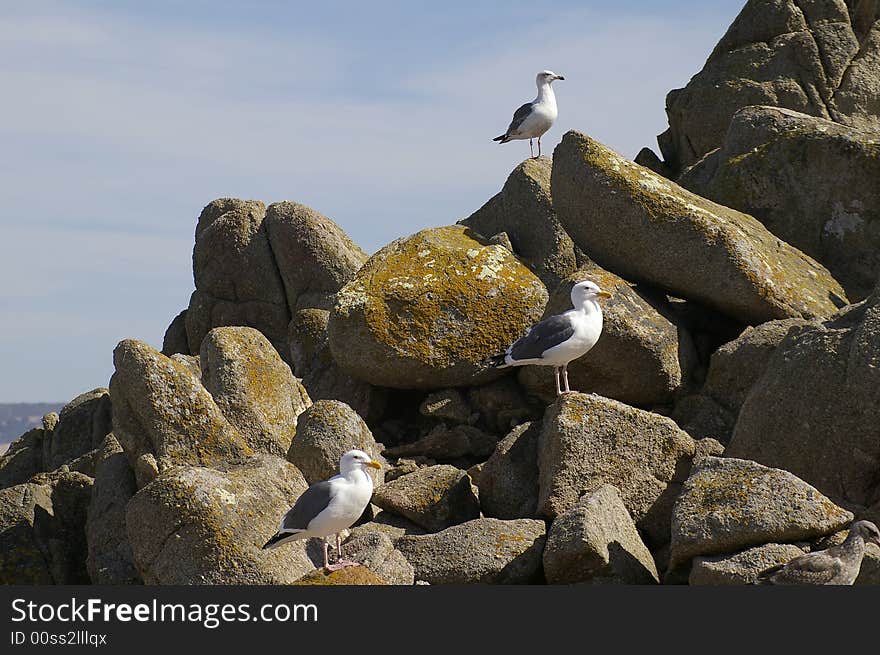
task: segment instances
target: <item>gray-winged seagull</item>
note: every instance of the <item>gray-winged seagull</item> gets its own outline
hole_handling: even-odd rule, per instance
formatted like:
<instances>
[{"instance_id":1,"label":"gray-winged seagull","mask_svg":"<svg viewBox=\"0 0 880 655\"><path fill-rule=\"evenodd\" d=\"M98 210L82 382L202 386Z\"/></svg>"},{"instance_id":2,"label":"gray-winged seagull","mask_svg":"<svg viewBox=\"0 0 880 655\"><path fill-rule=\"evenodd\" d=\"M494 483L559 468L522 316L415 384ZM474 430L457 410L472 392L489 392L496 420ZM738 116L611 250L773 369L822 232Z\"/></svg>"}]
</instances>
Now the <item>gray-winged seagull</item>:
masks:
<instances>
[{"instance_id":1,"label":"gray-winged seagull","mask_svg":"<svg viewBox=\"0 0 880 655\"><path fill-rule=\"evenodd\" d=\"M293 507L283 517L278 532L263 545L262 549L272 549L290 541L319 537L324 538L324 568L333 571L358 563L343 560L339 533L352 525L360 518L370 501L373 490L373 483L366 467L380 469L381 465L361 450L350 450L340 458L340 474L310 486L297 500ZM335 533L338 561L331 566L328 560L329 544L325 538Z\"/></svg>"},{"instance_id":2,"label":"gray-winged seagull","mask_svg":"<svg viewBox=\"0 0 880 655\"><path fill-rule=\"evenodd\" d=\"M880 545L880 531L874 523L861 519L851 525L846 539L839 545L799 556L784 564L772 567L759 574L755 584L784 585L852 585L858 576L866 548L866 541Z\"/></svg>"},{"instance_id":3,"label":"gray-winged seagull","mask_svg":"<svg viewBox=\"0 0 880 655\"><path fill-rule=\"evenodd\" d=\"M538 147L538 157L541 157L541 137L554 123L558 115L558 111L554 92L551 85L554 80L564 80L564 77L548 70L544 70L536 75L536 84L538 88L538 94L535 100L525 104L517 109L510 124L505 133L492 140L504 143L512 140L529 139L531 155L534 159L533 139L537 137Z\"/></svg>"},{"instance_id":4,"label":"gray-winged seagull","mask_svg":"<svg viewBox=\"0 0 880 655\"><path fill-rule=\"evenodd\" d=\"M602 290L593 281L584 281L573 285L570 295L573 309L544 319L529 329L525 335L508 347L505 353L495 358L494 363L499 369L511 366L536 365L554 366L557 395L570 392L567 369L568 364L588 352L595 344L601 335L603 320L599 299L612 297L610 293ZM564 390L560 388L560 368L564 379Z\"/></svg>"}]
</instances>

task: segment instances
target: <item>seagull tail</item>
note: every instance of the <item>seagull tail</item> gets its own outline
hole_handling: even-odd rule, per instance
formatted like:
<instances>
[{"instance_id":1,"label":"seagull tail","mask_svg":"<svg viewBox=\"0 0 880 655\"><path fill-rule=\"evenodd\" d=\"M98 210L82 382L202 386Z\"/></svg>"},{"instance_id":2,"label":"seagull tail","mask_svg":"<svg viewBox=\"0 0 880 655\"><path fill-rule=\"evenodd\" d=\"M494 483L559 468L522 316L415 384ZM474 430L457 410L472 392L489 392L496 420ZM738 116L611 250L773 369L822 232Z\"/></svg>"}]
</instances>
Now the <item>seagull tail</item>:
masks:
<instances>
[{"instance_id":1,"label":"seagull tail","mask_svg":"<svg viewBox=\"0 0 880 655\"><path fill-rule=\"evenodd\" d=\"M491 367L496 368L506 368L510 366L506 361L506 356L507 352L502 354L493 356L489 359L489 363Z\"/></svg>"},{"instance_id":2,"label":"seagull tail","mask_svg":"<svg viewBox=\"0 0 880 655\"><path fill-rule=\"evenodd\" d=\"M505 143L509 141L508 135L507 134L503 134L491 140L502 143Z\"/></svg>"},{"instance_id":3,"label":"seagull tail","mask_svg":"<svg viewBox=\"0 0 880 655\"><path fill-rule=\"evenodd\" d=\"M262 546L262 550L272 549L277 547L281 545L287 540L296 535L290 532L278 532L272 537Z\"/></svg>"}]
</instances>

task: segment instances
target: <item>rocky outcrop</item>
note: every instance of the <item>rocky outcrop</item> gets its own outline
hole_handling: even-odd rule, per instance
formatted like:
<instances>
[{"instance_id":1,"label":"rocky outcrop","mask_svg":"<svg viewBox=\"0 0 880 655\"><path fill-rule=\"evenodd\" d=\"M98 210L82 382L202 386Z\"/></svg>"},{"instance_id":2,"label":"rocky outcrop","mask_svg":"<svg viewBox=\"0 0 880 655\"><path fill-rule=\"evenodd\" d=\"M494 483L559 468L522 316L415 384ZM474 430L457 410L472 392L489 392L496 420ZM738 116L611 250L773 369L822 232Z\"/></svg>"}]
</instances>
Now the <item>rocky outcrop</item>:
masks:
<instances>
[{"instance_id":1,"label":"rocky outcrop","mask_svg":"<svg viewBox=\"0 0 880 655\"><path fill-rule=\"evenodd\" d=\"M503 247L491 244L465 226L431 228L396 241L372 256L352 281L340 290L328 325L331 353L339 366L360 379L375 385L397 388L440 388L481 383L503 374L488 367L488 359L502 351L540 317L548 295L541 281Z\"/></svg>"},{"instance_id":2,"label":"rocky outcrop","mask_svg":"<svg viewBox=\"0 0 880 655\"><path fill-rule=\"evenodd\" d=\"M381 531L366 531L350 537L344 544L346 558L359 563L366 567L387 584L398 585L413 585L415 580L413 567L400 551L396 549L390 537Z\"/></svg>"},{"instance_id":3,"label":"rocky outcrop","mask_svg":"<svg viewBox=\"0 0 880 655\"><path fill-rule=\"evenodd\" d=\"M876 132L880 127L880 8L876 2L861 0L774 0L749 0L710 55L702 70L693 77L685 88L671 91L665 99L670 128L657 138L666 164L675 175L721 144L730 121L737 110L749 105L769 105L782 107Z\"/></svg>"},{"instance_id":4,"label":"rocky outcrop","mask_svg":"<svg viewBox=\"0 0 880 655\"><path fill-rule=\"evenodd\" d=\"M161 352L165 355L170 357L175 354L190 354L190 349L186 329L186 316L187 310L183 310L172 320L165 332Z\"/></svg>"},{"instance_id":5,"label":"rocky outcrop","mask_svg":"<svg viewBox=\"0 0 880 655\"><path fill-rule=\"evenodd\" d=\"M0 489L24 483L34 475L43 470L43 440L46 431L44 427L37 427L28 431L11 443L6 451L0 457Z\"/></svg>"},{"instance_id":6,"label":"rocky outcrop","mask_svg":"<svg viewBox=\"0 0 880 655\"><path fill-rule=\"evenodd\" d=\"M590 262L567 278L553 293L544 313L545 317L571 310L570 292L574 283L588 279L614 295L602 303L603 319L602 335L594 347L585 355L570 363L568 369L571 388L586 392L592 392L630 404L644 406L668 403L686 381L696 361L696 353L686 330L677 324L658 298L652 302L630 286L626 281ZM549 402L556 397L553 367L531 366L523 368L519 379L524 386Z\"/></svg>"},{"instance_id":7,"label":"rocky outcrop","mask_svg":"<svg viewBox=\"0 0 880 655\"><path fill-rule=\"evenodd\" d=\"M879 124L872 130L863 130L784 109L768 107L746 107L734 116L721 147L705 157L682 175L678 183L697 194L754 216L775 235L822 263L842 285L851 299L861 300L869 294L880 274L880 187L880 144L877 139Z\"/></svg>"},{"instance_id":8,"label":"rocky outcrop","mask_svg":"<svg viewBox=\"0 0 880 655\"><path fill-rule=\"evenodd\" d=\"M489 238L502 233L506 235L514 253L523 258L548 288L554 288L577 267L574 245L557 218L553 209L550 191L550 177L552 162L549 158L542 157L537 159L528 159L517 166L507 179L502 190L474 213L460 223Z\"/></svg>"},{"instance_id":9,"label":"rocky outcrop","mask_svg":"<svg viewBox=\"0 0 880 655\"><path fill-rule=\"evenodd\" d=\"M80 395L65 406L60 412L58 422L51 431L46 433L42 441L43 451L43 470L51 471L82 456L100 445L105 436L111 431L111 404L108 389L99 388Z\"/></svg>"},{"instance_id":10,"label":"rocky outcrop","mask_svg":"<svg viewBox=\"0 0 880 655\"><path fill-rule=\"evenodd\" d=\"M767 467L748 460L729 458L708 457L695 467L676 501L673 513L670 566L674 568L697 555L705 556L735 552L754 545L812 539L839 530L853 520L853 514L837 506L813 487L786 471Z\"/></svg>"},{"instance_id":11,"label":"rocky outcrop","mask_svg":"<svg viewBox=\"0 0 880 655\"><path fill-rule=\"evenodd\" d=\"M697 301L745 323L753 324L788 317L827 318L846 302L844 290L819 263L777 238L751 216L701 198L651 171L629 161L584 134L569 131L555 151L552 178L554 205L560 220L576 244L597 263L632 282L645 283L686 299Z\"/></svg>"},{"instance_id":12,"label":"rocky outcrop","mask_svg":"<svg viewBox=\"0 0 880 655\"><path fill-rule=\"evenodd\" d=\"M200 351L201 379L225 418L236 428L252 449L285 457L296 429L298 416L312 404L304 387L294 378L290 369L265 337L254 328L234 327L214 328L203 340Z\"/></svg>"},{"instance_id":13,"label":"rocky outcrop","mask_svg":"<svg viewBox=\"0 0 880 655\"><path fill-rule=\"evenodd\" d=\"M528 422L515 427L505 438L501 440L485 464L476 480L479 491L480 504L486 516L502 519L536 518L537 512L538 480L538 447L541 430L541 422Z\"/></svg>"},{"instance_id":14,"label":"rocky outcrop","mask_svg":"<svg viewBox=\"0 0 880 655\"><path fill-rule=\"evenodd\" d=\"M385 454L391 457L400 457L421 456L428 457L440 462L453 462L466 457L473 457L480 460L484 459L492 453L498 441L496 437L478 428L467 425L457 425L447 426L439 423L424 436L415 441L386 449Z\"/></svg>"}]
</instances>

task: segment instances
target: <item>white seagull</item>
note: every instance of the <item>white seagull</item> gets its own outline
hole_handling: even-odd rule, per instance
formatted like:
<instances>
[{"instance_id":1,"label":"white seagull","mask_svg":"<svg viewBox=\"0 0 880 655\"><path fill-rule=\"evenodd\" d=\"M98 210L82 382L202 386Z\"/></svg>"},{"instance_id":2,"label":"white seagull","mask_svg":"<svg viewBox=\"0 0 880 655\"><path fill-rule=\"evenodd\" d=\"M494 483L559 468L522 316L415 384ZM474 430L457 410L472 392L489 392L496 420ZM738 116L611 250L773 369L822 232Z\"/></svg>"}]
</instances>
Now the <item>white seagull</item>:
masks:
<instances>
[{"instance_id":1,"label":"white seagull","mask_svg":"<svg viewBox=\"0 0 880 655\"><path fill-rule=\"evenodd\" d=\"M315 537L325 538L335 533L338 558L336 564L330 565L328 561L329 543L324 539L324 567L331 571L358 564L343 559L339 533L352 525L360 518L370 501L373 490L373 483L366 467L381 469L381 464L375 461L366 453L360 450L350 450L340 458L340 474L310 486L297 500L293 507L283 517L278 532L262 546L263 550L277 547L287 542Z\"/></svg>"},{"instance_id":2,"label":"white seagull","mask_svg":"<svg viewBox=\"0 0 880 655\"><path fill-rule=\"evenodd\" d=\"M492 139L501 143L505 143L512 140L529 139L531 155L534 159L533 139L537 137L538 145L538 157L541 157L541 137L554 123L558 115L558 111L554 92L551 85L554 80L564 80L564 77L549 70L545 70L537 74L536 79L538 94L535 100L525 104L517 109L509 126L504 134Z\"/></svg>"},{"instance_id":3,"label":"white seagull","mask_svg":"<svg viewBox=\"0 0 880 655\"><path fill-rule=\"evenodd\" d=\"M564 313L546 318L529 329L525 335L508 347L505 353L495 358L494 363L499 369L511 366L537 365L554 366L557 395L571 392L568 379L567 366L570 362L584 355L595 345L601 335L603 320L599 299L612 297L610 293L601 289L593 281L583 281L574 285L570 295L573 308ZM560 388L560 368L564 379L564 390Z\"/></svg>"}]
</instances>

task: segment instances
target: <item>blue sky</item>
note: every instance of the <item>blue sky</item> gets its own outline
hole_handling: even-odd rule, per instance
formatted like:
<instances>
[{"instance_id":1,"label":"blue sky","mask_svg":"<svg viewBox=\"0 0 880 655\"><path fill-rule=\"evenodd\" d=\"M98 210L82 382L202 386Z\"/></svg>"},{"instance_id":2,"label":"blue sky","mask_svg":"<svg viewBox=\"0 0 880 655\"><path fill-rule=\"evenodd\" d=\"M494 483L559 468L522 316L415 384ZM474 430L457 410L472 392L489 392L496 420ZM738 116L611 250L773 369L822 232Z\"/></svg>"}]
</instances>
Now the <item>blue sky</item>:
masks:
<instances>
[{"instance_id":1,"label":"blue sky","mask_svg":"<svg viewBox=\"0 0 880 655\"><path fill-rule=\"evenodd\" d=\"M224 196L305 202L335 220L368 252L425 226L450 224L472 212L499 189L510 170L529 153L524 141L499 146L489 140L504 130L515 107L534 97L534 73L548 67L567 77L556 85L561 116L544 141L548 153L567 129L583 130L631 158L665 128L664 97L696 73L743 3L731 0L695 4L678 0L591 2L300 3L296 2L43 2L32 0L0 6L0 175L0 402L65 401L91 387L106 385L112 370L112 349L121 338L134 337L159 346L167 323L187 304L192 289L191 252L196 216L211 199Z\"/></svg>"}]
</instances>

